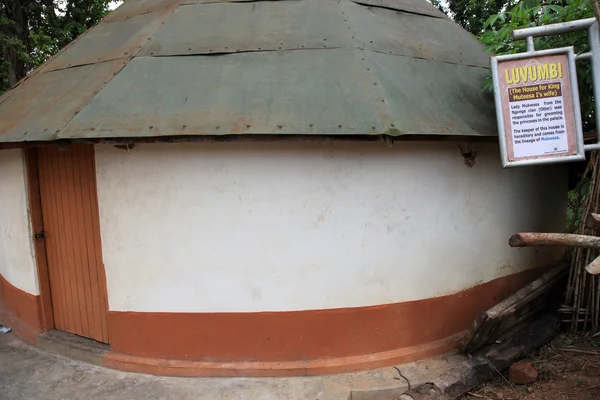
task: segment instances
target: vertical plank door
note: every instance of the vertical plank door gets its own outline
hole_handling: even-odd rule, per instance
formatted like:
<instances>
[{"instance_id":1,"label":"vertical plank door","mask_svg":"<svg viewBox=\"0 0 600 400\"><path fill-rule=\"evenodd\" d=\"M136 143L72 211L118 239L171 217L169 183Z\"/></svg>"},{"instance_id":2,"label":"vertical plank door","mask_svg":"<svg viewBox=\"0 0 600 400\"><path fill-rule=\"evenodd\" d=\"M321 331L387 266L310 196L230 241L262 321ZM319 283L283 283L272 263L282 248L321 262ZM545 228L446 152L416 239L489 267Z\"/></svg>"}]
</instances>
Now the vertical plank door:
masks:
<instances>
[{"instance_id":1,"label":"vertical plank door","mask_svg":"<svg viewBox=\"0 0 600 400\"><path fill-rule=\"evenodd\" d=\"M38 163L43 224L53 312L55 328L64 331L101 342L108 343L107 316L108 312L105 277L102 258L93 145L71 144L65 151L54 145L38 147Z\"/></svg>"}]
</instances>

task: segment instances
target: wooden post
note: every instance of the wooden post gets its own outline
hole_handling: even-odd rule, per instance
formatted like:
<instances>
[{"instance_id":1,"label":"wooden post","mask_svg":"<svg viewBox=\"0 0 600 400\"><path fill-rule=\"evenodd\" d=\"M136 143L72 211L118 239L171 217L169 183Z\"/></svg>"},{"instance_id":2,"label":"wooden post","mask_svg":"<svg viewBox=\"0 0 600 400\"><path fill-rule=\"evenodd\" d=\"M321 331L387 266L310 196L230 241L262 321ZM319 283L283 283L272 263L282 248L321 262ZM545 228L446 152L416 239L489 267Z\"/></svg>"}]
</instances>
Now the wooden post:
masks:
<instances>
[{"instance_id":1,"label":"wooden post","mask_svg":"<svg viewBox=\"0 0 600 400\"><path fill-rule=\"evenodd\" d=\"M600 237L583 235L551 233L519 233L512 236L509 240L509 246L514 247L550 246L563 247L568 247L587 248L600 249Z\"/></svg>"}]
</instances>

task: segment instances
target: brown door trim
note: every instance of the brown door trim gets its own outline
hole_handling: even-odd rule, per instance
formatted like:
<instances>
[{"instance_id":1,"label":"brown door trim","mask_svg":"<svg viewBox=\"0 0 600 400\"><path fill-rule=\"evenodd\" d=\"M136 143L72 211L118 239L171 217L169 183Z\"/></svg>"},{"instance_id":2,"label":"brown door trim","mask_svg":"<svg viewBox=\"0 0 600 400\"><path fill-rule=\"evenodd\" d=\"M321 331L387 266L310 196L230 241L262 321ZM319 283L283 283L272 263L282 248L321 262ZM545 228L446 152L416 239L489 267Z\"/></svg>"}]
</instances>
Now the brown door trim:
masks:
<instances>
[{"instance_id":1,"label":"brown door trim","mask_svg":"<svg viewBox=\"0 0 600 400\"><path fill-rule=\"evenodd\" d=\"M43 331L48 331L54 329L54 321L47 257L45 242L43 235L43 228L44 230L41 200L37 152L37 148L22 149L26 164L28 191L29 209L31 221L32 238L34 245L36 264L40 293L40 317Z\"/></svg>"}]
</instances>

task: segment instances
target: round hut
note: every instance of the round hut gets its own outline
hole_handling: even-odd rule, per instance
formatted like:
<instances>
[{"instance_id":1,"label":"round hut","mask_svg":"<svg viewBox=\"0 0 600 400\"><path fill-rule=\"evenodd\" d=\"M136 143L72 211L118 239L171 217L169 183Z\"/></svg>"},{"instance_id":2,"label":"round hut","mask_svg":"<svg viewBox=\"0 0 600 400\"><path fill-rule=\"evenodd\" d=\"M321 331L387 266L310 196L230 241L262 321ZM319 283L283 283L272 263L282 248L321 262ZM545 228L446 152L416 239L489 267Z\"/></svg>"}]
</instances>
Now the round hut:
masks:
<instances>
[{"instance_id":1,"label":"round hut","mask_svg":"<svg viewBox=\"0 0 600 400\"><path fill-rule=\"evenodd\" d=\"M263 376L324 374L380 367L441 354L456 348L475 317L536 277L563 255L559 250L510 249L506 241L515 231L560 231L564 221L567 181L563 165L502 170L499 157L493 100L479 88L489 69L489 57L474 38L424 0L291 0L285 1L129 0L0 98L0 317L21 339L33 343L53 331L104 342L103 365L130 371L189 376Z\"/></svg>"}]
</instances>

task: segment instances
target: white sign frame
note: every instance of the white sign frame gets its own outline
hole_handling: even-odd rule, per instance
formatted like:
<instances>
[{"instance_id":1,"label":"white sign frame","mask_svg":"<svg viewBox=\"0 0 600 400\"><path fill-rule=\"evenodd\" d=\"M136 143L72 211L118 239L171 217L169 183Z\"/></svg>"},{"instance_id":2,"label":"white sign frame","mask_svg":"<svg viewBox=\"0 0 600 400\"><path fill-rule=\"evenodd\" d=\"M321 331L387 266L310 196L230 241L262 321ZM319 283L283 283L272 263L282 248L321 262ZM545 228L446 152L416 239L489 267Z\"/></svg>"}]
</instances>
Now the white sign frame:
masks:
<instances>
[{"instance_id":1,"label":"white sign frame","mask_svg":"<svg viewBox=\"0 0 600 400\"><path fill-rule=\"evenodd\" d=\"M507 55L491 57L492 76L493 80L495 102L501 158L503 168L569 162L585 160L582 125L577 77L575 63L575 55L573 47L559 48ZM552 55L567 55L570 86L570 93L572 98L574 130L575 130L576 154L559 154L548 156L531 157L518 160L510 160L508 152L508 141L512 136L511 127L505 127L504 111L504 107L499 76L499 63L506 61L510 61L526 59ZM562 93L563 97L569 93Z\"/></svg>"}]
</instances>

